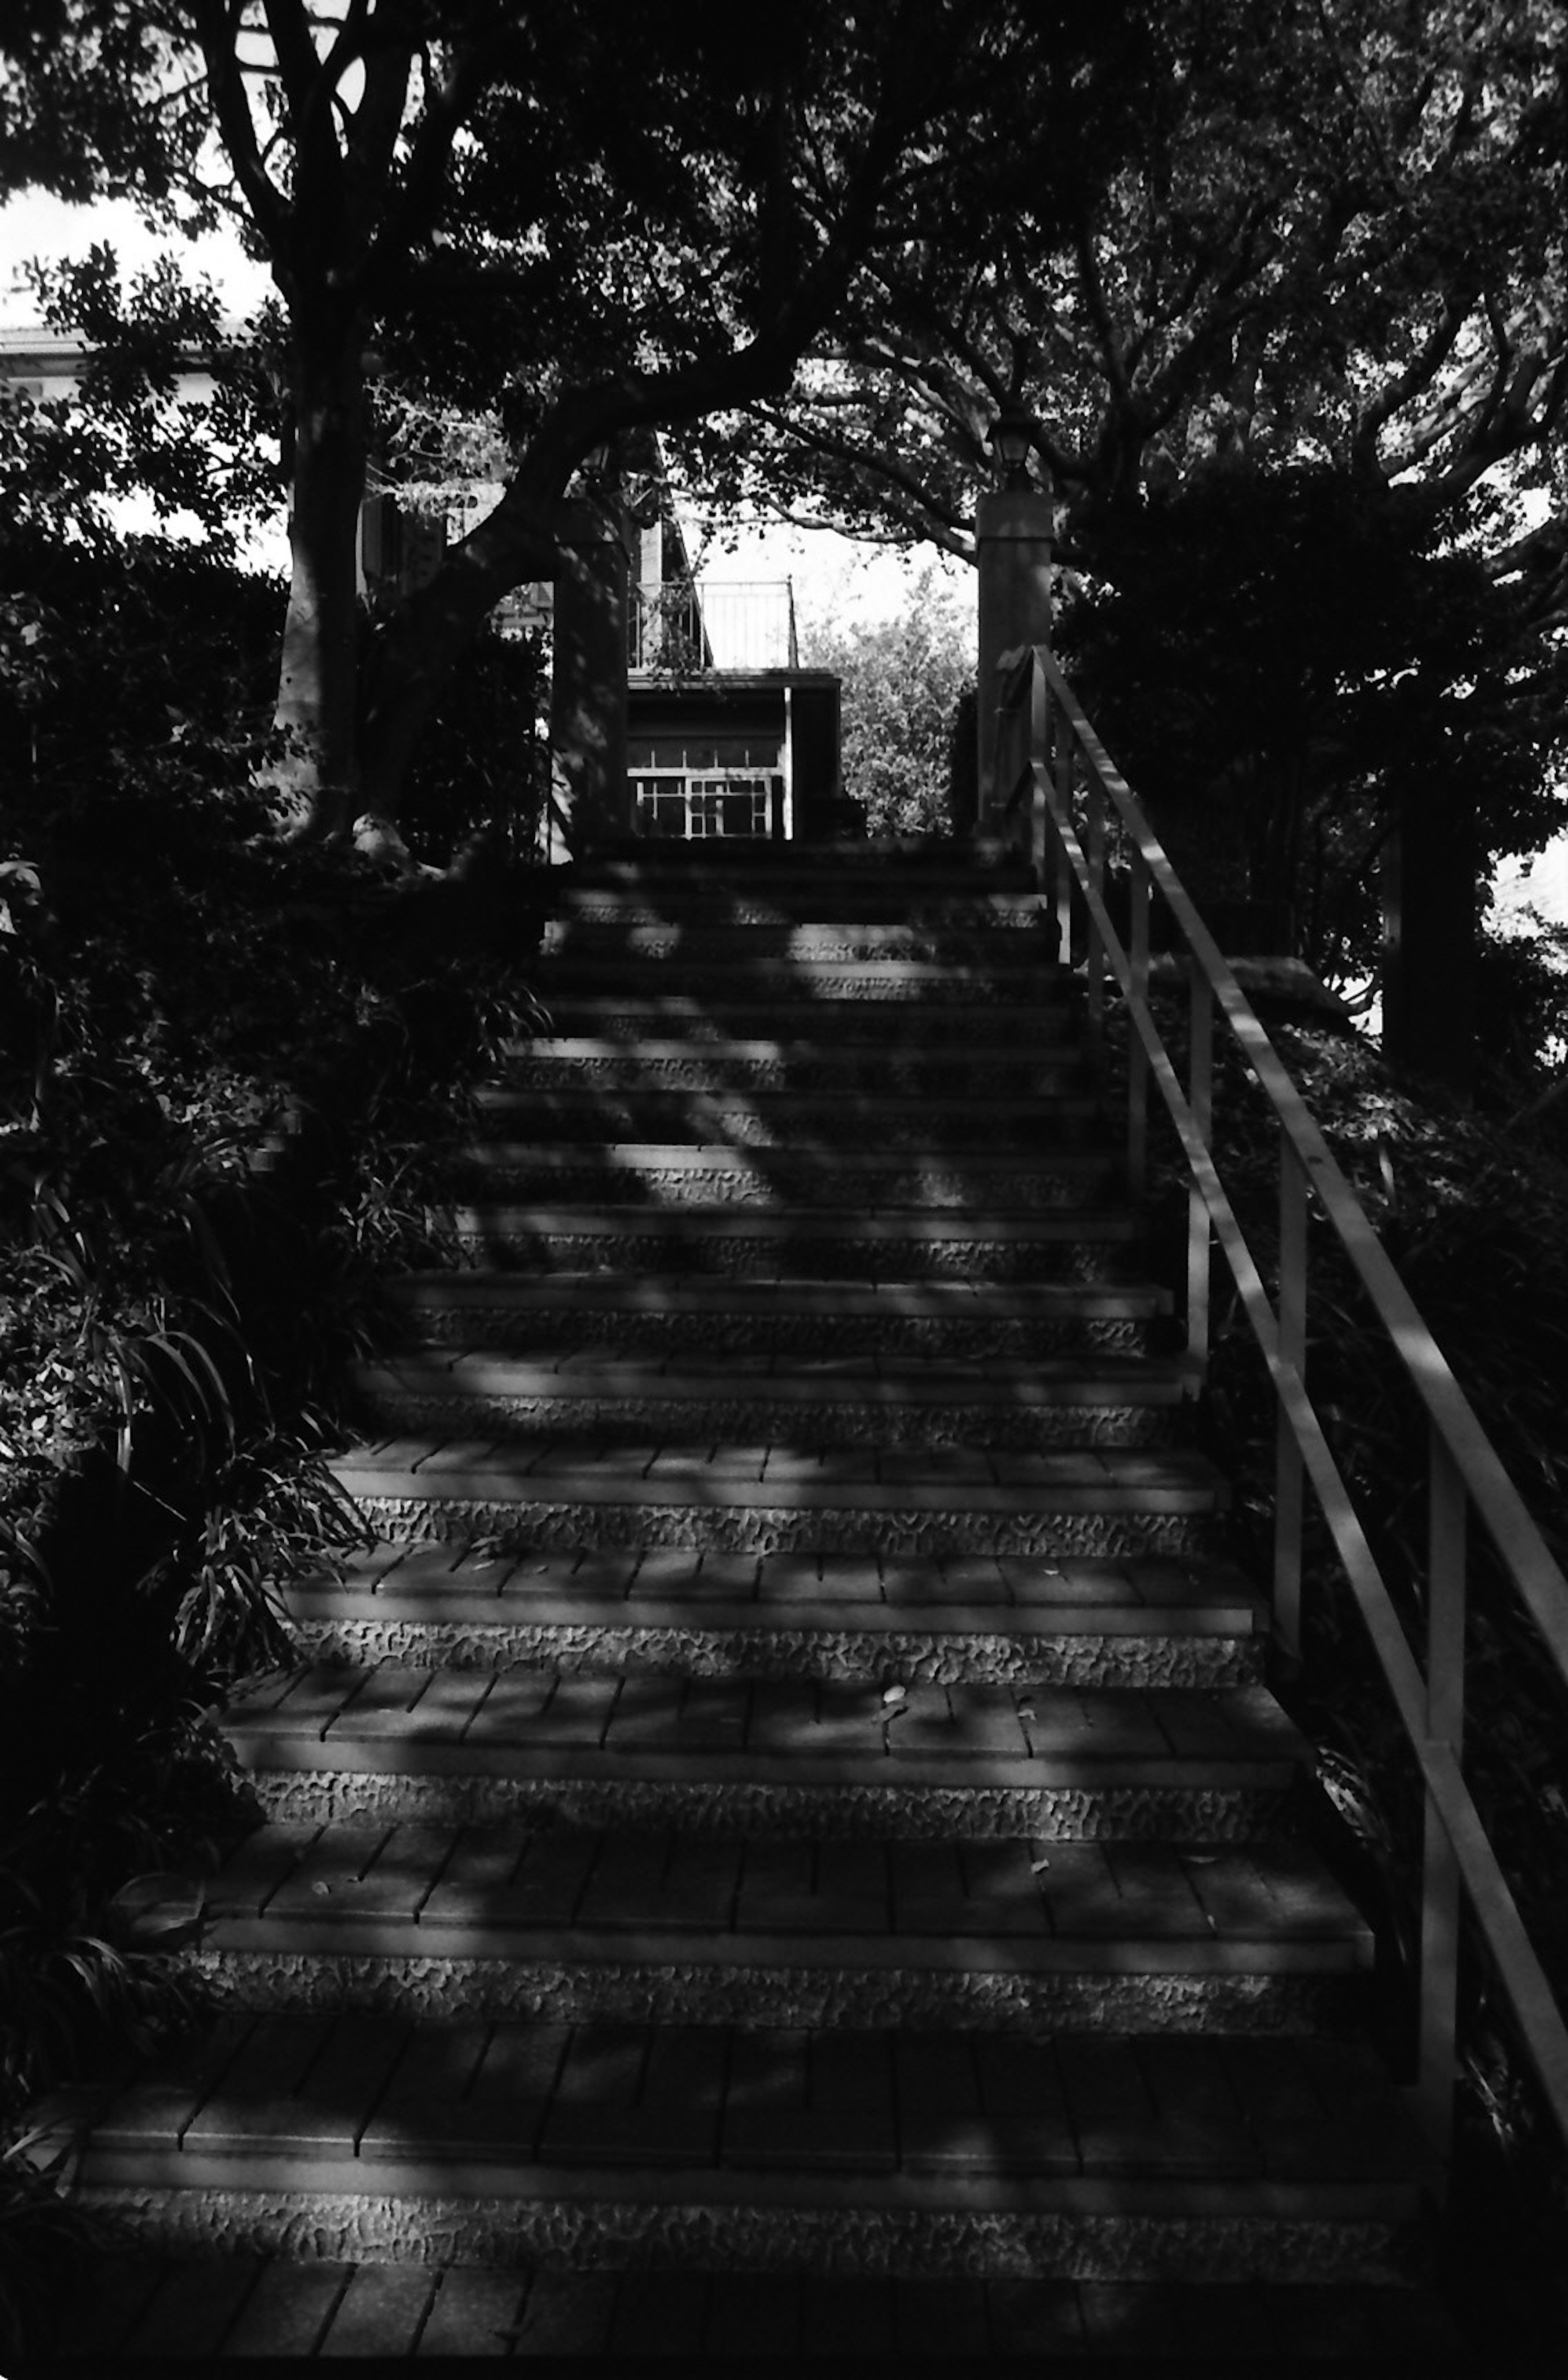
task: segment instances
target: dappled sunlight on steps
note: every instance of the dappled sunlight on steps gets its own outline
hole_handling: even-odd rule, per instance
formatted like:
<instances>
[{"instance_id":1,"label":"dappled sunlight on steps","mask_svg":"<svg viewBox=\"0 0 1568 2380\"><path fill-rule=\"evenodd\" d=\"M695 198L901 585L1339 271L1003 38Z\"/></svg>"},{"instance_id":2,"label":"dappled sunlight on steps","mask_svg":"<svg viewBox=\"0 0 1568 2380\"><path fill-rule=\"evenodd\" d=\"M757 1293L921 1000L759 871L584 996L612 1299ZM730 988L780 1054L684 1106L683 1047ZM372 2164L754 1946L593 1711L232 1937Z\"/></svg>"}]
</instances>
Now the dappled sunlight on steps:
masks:
<instances>
[{"instance_id":1,"label":"dappled sunlight on steps","mask_svg":"<svg viewBox=\"0 0 1568 2380\"><path fill-rule=\"evenodd\" d=\"M407 1343L360 1374L364 1437L337 1467L378 1533L372 1552L288 1591L304 1664L237 1697L228 1732L264 1818L208 1880L204 1931L184 1958L216 2014L187 2048L86 2114L77 2187L136 2233L91 2310L97 2347L136 2354L540 2353L1370 2356L1428 2364L1454 2343L1421 2281L1429 2159L1361 2033L1371 1941L1302 1830L1309 1752L1268 1691L1263 1609L1225 1552L1226 1482L1183 1438L1189 1375L1161 1337L1171 1295L1149 1278L1076 1008L1027 889L993 852L635 854L563 873L539 979L550 1036L512 1052L445 1173L461 1269L393 1284Z\"/></svg>"}]
</instances>

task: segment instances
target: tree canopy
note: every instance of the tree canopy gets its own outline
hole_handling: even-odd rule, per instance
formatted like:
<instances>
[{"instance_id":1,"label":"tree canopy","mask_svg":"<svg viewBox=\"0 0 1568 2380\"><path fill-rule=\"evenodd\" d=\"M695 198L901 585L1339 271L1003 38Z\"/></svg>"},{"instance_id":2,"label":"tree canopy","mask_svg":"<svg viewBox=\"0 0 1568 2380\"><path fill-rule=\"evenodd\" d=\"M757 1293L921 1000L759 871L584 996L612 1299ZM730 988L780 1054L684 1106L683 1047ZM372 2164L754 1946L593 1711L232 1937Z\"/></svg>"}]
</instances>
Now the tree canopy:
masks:
<instances>
[{"instance_id":1,"label":"tree canopy","mask_svg":"<svg viewBox=\"0 0 1568 2380\"><path fill-rule=\"evenodd\" d=\"M849 9L815 0L753 20L708 0L664 7L591 0L521 8L472 0L27 0L4 36L13 72L0 116L0 172L67 191L127 190L188 224L226 214L270 265L284 320L288 383L284 434L292 500L293 579L277 715L300 732L301 783L319 823L340 827L362 798L393 801L408 750L459 650L498 598L522 580L552 575L559 498L585 460L630 430L782 397L799 361L906 260L953 233L955 189L989 188L1026 91L1034 97L1030 207L1053 223L1087 147L1110 154L1148 50L1136 8L1076 0L869 0ZM511 465L503 499L383 633L366 670L359 663L353 544L373 417L366 357L444 397L499 406ZM1080 132L1049 145L1049 124Z\"/></svg>"},{"instance_id":2,"label":"tree canopy","mask_svg":"<svg viewBox=\"0 0 1568 2380\"><path fill-rule=\"evenodd\" d=\"M933 239L877 283L876 297L817 349L796 391L692 431L691 468L722 489L970 554L974 492L987 477L986 429L1003 399L1022 399L1043 416L1039 444L1064 507L1068 548L1091 560L1106 520L1222 458L1333 465L1371 496L1448 515L1500 467L1550 504L1545 525L1492 510L1482 523L1489 567L1530 571L1541 616L1560 625L1568 612L1568 486L1562 465L1568 367L1568 14L1550 0L1416 6L1411 0L1175 0L1150 32L1160 54L1108 170L1074 176L1065 212L1043 219L1002 203L966 216L962 239Z\"/></svg>"}]
</instances>

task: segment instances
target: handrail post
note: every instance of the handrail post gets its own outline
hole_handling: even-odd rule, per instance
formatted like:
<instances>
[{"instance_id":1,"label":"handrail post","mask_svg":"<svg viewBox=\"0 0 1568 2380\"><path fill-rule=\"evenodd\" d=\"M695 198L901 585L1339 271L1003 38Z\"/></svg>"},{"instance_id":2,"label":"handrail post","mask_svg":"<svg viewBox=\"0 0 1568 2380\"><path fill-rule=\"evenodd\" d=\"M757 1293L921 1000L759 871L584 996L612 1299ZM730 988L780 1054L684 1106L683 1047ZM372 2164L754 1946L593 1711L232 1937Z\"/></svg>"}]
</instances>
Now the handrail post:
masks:
<instances>
[{"instance_id":1,"label":"handrail post","mask_svg":"<svg viewBox=\"0 0 1568 2380\"><path fill-rule=\"evenodd\" d=\"M1451 2143L1453 2119L1461 1882L1458 1857L1430 1791L1425 1797L1423 1830L1419 2036L1416 2097L1422 2121L1440 2152L1446 2155ZM1429 1470L1427 1610L1426 1724L1428 1742L1449 1749L1456 1763L1462 1761L1465 1721L1467 1500L1465 1488L1448 1449L1434 1426L1429 1432Z\"/></svg>"},{"instance_id":2,"label":"handrail post","mask_svg":"<svg viewBox=\"0 0 1568 2380\"><path fill-rule=\"evenodd\" d=\"M1097 899L1104 901L1106 857L1106 795L1098 772L1090 768L1086 772L1086 852L1090 887ZM1087 987L1088 1015L1097 1069L1103 1062L1107 959L1101 936L1091 912L1088 927ZM1071 724L1064 713L1059 716L1059 793L1064 804L1070 800L1072 778Z\"/></svg>"},{"instance_id":3,"label":"handrail post","mask_svg":"<svg viewBox=\"0 0 1568 2380\"><path fill-rule=\"evenodd\" d=\"M1272 1610L1275 1645L1288 1664L1300 1658L1305 1477L1303 1456L1288 1413L1282 1400L1277 1416L1275 1510ZM1307 1176L1283 1125L1280 1131L1279 1241L1279 1351L1281 1361L1305 1381L1307 1341Z\"/></svg>"},{"instance_id":4,"label":"handrail post","mask_svg":"<svg viewBox=\"0 0 1568 2380\"><path fill-rule=\"evenodd\" d=\"M1199 1368L1207 1364L1209 1345L1211 1283L1211 1222L1206 1199L1194 1177L1188 1194L1187 1277L1186 1294L1187 1356L1191 1365ZM1188 1103L1196 1128L1206 1148L1211 1141L1213 1074L1212 1062L1213 998L1200 964L1195 954L1188 959L1189 1020Z\"/></svg>"},{"instance_id":5,"label":"handrail post","mask_svg":"<svg viewBox=\"0 0 1568 2380\"><path fill-rule=\"evenodd\" d=\"M1142 1196L1147 1180L1149 1060L1142 1038L1129 1019L1127 1040L1127 1089L1128 1100L1126 1161L1129 1190L1135 1198ZM1150 883L1148 864L1141 851L1134 847L1130 877L1131 916L1128 951L1133 1009L1147 1010L1149 995Z\"/></svg>"},{"instance_id":6,"label":"handrail post","mask_svg":"<svg viewBox=\"0 0 1568 2380\"><path fill-rule=\"evenodd\" d=\"M1065 856L1051 830L1048 809L1036 786L1032 786L1027 815L1029 841L1027 857L1034 872L1036 887L1044 907L1054 907L1062 897L1068 870ZM1052 722L1048 684L1036 656L1031 650L1028 667L1028 708L1026 765L1049 765Z\"/></svg>"}]
</instances>

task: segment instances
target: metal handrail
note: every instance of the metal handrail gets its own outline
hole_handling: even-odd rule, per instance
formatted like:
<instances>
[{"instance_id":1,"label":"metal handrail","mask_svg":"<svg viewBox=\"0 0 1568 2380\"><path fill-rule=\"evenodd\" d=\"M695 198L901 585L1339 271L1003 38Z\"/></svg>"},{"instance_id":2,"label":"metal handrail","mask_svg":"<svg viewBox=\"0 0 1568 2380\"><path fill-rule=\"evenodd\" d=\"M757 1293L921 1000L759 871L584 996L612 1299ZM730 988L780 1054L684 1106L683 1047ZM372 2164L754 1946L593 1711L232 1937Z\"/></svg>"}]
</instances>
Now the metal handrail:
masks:
<instances>
[{"instance_id":1,"label":"metal handrail","mask_svg":"<svg viewBox=\"0 0 1568 2380\"><path fill-rule=\"evenodd\" d=\"M1305 1484L1310 1481L1419 1766L1425 1798L1417 2099L1431 2132L1446 2146L1453 2115L1460 1898L1468 1896L1560 2131L1568 2141L1568 2031L1463 1774L1467 1513L1474 1506L1564 1681L1568 1682L1568 1585L1305 1102L1148 821L1045 646L1010 651L999 664L996 782L1000 817L1020 830L1069 952L1075 891L1088 919L1087 977L1091 1020L1102 1024L1107 970L1121 989L1129 1019L1127 1150L1134 1187L1144 1184L1149 1078L1158 1086L1189 1168L1187 1319L1189 1355L1207 1358L1213 1241L1219 1242L1274 1388L1278 1405L1273 1588L1274 1633L1288 1654L1298 1650ZM1331 1222L1428 1418L1429 1475L1426 1665L1417 1661L1306 1384L1308 1193ZM1213 1012L1218 1008L1279 1123L1281 1286L1274 1303L1221 1177L1211 1143ZM1189 1076L1185 1088L1149 1001L1150 904L1162 899L1185 954L1189 1001ZM1117 820L1129 879L1130 935L1124 944L1105 905L1107 811ZM1073 803L1081 779L1081 833Z\"/></svg>"}]
</instances>

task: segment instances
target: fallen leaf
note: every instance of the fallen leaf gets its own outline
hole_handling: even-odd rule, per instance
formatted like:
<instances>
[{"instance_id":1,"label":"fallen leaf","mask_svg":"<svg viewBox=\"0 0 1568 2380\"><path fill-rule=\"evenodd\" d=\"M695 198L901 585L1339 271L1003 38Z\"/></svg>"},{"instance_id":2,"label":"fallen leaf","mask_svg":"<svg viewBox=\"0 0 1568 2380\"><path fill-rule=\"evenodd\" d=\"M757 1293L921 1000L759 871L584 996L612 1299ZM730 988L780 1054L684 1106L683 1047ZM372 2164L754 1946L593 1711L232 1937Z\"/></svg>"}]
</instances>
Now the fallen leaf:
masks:
<instances>
[{"instance_id":1,"label":"fallen leaf","mask_svg":"<svg viewBox=\"0 0 1568 2380\"><path fill-rule=\"evenodd\" d=\"M901 1684L892 1684L883 1691L881 1698L884 1705L899 1704L906 1699L906 1688Z\"/></svg>"}]
</instances>

